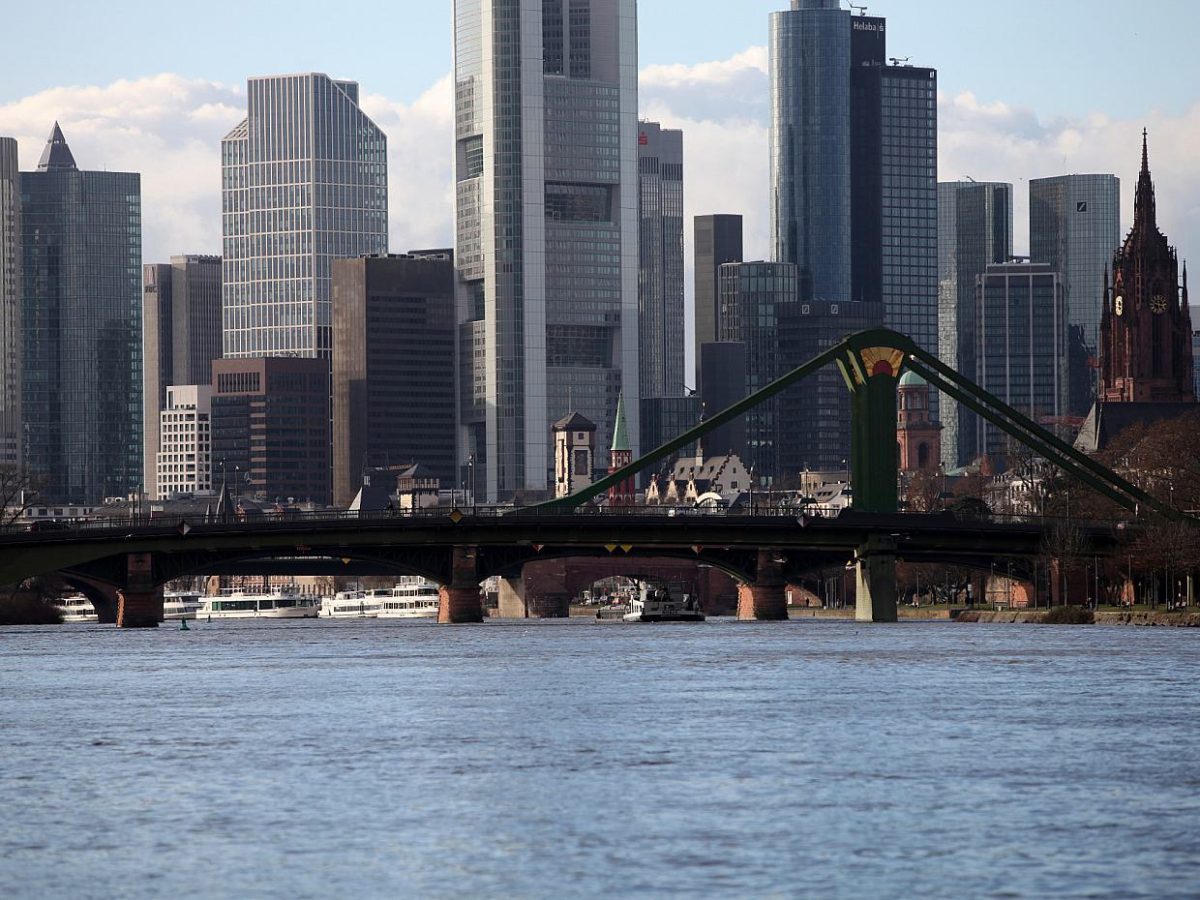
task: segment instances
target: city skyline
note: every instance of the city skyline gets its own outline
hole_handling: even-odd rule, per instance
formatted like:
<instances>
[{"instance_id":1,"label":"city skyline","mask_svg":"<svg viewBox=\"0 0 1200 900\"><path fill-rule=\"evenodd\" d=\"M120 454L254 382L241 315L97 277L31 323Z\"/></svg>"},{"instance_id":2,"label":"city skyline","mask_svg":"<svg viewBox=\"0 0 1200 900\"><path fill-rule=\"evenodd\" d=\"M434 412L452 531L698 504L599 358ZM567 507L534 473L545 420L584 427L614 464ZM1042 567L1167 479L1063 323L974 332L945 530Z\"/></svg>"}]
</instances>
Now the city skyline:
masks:
<instances>
[{"instance_id":1,"label":"city skyline","mask_svg":"<svg viewBox=\"0 0 1200 900\"><path fill-rule=\"evenodd\" d=\"M46 131L56 117L71 134L74 145L102 168L139 171L144 174L146 259L219 251L219 140L245 113L245 78L306 67L364 83L363 109L388 134L390 169L411 174L390 183L392 246L443 246L453 238L452 154L429 149L450 146L452 125L449 6L414 14L406 35L420 36L422 65L404 64L383 79L370 52L349 59L335 36L309 57L268 48L259 53L172 67L175 58L146 55L113 72L102 59L84 75L74 68L5 79L8 94L0 94L0 133L19 138L23 168L31 168ZM1200 106L1188 97L1186 72L1114 74L1069 54L1052 53L1045 35L1024 33L1043 90L1031 91L1029 73L999 51L966 58L947 28L931 28L935 13L949 8L940 1L918 11L882 3L870 12L893 17L890 52L939 68L939 181L968 177L1015 183L1016 251L1027 250L1025 180L1071 173L1120 173L1136 166L1133 136L1147 125L1157 148L1156 177L1173 184L1176 201L1163 207L1164 226L1178 241L1182 257L1200 243L1200 176L1187 157L1187 149L1200 135ZM693 46L667 29L665 3L641 3L641 115L690 134L685 216L716 212L740 213L746 217L746 258L768 258L767 160L766 13L786 8L786 1L746 3L746 12L718 28L673 29L704 38ZM1142 28L1167 42L1175 40L1171 23L1183 4L1168 4L1141 17ZM1132 185L1122 190L1122 230L1130 226ZM985 18L978 10L956 10L956 21L978 26ZM716 18L714 3L701 2L695 11L700 26ZM1011 23L996 21L998 39L1011 29ZM1095 23L1083 22L1080 34L1095 32ZM1056 9L1044 14L1056 20L1068 14Z\"/></svg>"}]
</instances>

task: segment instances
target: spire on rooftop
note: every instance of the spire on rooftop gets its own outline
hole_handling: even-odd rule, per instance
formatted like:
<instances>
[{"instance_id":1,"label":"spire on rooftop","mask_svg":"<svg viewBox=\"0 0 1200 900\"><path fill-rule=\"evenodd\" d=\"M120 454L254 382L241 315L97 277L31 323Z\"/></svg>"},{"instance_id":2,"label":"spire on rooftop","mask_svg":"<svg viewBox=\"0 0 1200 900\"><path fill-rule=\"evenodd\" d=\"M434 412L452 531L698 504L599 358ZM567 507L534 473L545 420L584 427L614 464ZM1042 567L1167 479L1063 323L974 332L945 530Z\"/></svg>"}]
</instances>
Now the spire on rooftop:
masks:
<instances>
[{"instance_id":1,"label":"spire on rooftop","mask_svg":"<svg viewBox=\"0 0 1200 900\"><path fill-rule=\"evenodd\" d=\"M1154 187L1150 172L1148 157L1148 131L1144 129L1143 140L1142 166L1136 191L1134 223L1135 227L1150 232L1157 229L1156 215L1156 201Z\"/></svg>"},{"instance_id":2,"label":"spire on rooftop","mask_svg":"<svg viewBox=\"0 0 1200 900\"><path fill-rule=\"evenodd\" d=\"M77 165L60 127L56 120L37 168L38 172L59 171L77 171Z\"/></svg>"},{"instance_id":3,"label":"spire on rooftop","mask_svg":"<svg viewBox=\"0 0 1200 900\"><path fill-rule=\"evenodd\" d=\"M611 451L630 451L624 407L623 392L619 397L614 426L613 443L612 441Z\"/></svg>"}]
</instances>

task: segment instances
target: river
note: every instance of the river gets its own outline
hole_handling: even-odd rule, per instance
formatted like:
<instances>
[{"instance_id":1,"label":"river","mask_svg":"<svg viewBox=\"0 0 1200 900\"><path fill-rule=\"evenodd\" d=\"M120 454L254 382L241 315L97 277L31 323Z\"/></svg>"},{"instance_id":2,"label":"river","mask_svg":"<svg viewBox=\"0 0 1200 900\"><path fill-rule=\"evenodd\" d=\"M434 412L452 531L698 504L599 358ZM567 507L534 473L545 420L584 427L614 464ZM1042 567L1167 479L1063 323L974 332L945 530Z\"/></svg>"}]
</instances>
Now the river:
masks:
<instances>
[{"instance_id":1,"label":"river","mask_svg":"<svg viewBox=\"0 0 1200 900\"><path fill-rule=\"evenodd\" d=\"M313 897L1183 897L1200 891L1200 636L1190 630L903 623L892 627L817 621L751 625L716 619L696 626L632 626L575 620L454 627L408 622L225 622L129 633L102 626L0 629L0 897Z\"/></svg>"}]
</instances>

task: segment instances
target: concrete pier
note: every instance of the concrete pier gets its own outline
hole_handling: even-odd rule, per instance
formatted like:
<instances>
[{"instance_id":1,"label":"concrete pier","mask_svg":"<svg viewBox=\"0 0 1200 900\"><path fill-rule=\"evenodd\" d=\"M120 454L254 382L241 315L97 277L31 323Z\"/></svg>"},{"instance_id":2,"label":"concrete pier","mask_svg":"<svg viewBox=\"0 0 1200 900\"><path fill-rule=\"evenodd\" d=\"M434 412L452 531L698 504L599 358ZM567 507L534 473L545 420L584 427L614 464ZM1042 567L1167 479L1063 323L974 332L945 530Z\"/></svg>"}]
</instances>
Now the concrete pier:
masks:
<instances>
[{"instance_id":1,"label":"concrete pier","mask_svg":"<svg viewBox=\"0 0 1200 900\"><path fill-rule=\"evenodd\" d=\"M898 623L898 609L896 585L896 545L893 538L871 538L856 551L856 620L862 622L887 623Z\"/></svg>"}]
</instances>

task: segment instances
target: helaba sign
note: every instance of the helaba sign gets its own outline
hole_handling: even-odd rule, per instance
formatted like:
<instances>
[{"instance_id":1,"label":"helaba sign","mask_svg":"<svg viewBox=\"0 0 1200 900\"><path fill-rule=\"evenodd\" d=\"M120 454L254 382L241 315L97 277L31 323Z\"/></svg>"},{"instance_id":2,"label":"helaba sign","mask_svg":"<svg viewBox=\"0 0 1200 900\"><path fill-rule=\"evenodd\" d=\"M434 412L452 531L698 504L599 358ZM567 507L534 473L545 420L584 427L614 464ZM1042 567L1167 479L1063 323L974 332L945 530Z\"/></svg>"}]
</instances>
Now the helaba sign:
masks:
<instances>
[{"instance_id":1,"label":"helaba sign","mask_svg":"<svg viewBox=\"0 0 1200 900\"><path fill-rule=\"evenodd\" d=\"M853 28L858 31L879 32L884 32L886 27L884 22L867 20L860 18L856 18L852 20L853 22Z\"/></svg>"}]
</instances>

